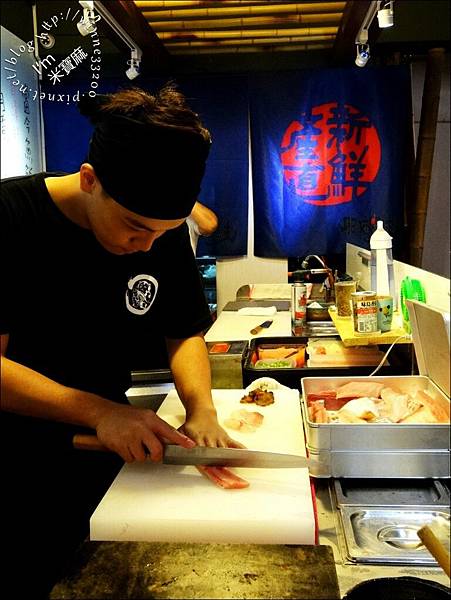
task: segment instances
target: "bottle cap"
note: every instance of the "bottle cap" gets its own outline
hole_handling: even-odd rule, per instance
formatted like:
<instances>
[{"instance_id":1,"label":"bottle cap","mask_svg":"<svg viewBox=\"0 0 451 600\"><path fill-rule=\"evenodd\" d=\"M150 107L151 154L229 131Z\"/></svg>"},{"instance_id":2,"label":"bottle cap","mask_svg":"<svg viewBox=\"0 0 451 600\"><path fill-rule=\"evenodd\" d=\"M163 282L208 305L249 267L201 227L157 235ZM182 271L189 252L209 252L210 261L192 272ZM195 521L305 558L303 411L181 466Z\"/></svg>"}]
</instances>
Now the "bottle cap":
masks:
<instances>
[{"instance_id":1,"label":"bottle cap","mask_svg":"<svg viewBox=\"0 0 451 600\"><path fill-rule=\"evenodd\" d=\"M370 249L387 249L392 247L392 237L388 233L383 227L383 221L377 221L377 228L371 236L370 239Z\"/></svg>"}]
</instances>

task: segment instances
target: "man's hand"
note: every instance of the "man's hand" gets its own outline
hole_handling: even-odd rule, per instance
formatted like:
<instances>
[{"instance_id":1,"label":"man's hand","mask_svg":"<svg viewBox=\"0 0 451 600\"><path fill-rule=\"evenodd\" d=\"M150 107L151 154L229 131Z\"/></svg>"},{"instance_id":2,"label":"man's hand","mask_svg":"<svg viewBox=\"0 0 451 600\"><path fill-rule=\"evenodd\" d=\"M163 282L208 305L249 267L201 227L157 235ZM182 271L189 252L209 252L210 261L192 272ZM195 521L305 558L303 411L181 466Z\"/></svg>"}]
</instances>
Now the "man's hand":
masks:
<instances>
[{"instance_id":1,"label":"man's hand","mask_svg":"<svg viewBox=\"0 0 451 600\"><path fill-rule=\"evenodd\" d=\"M151 460L157 462L161 461L163 452L163 443L173 443L188 448L194 447L197 443L170 425L155 414L153 410L117 404L100 419L96 429L98 438L101 443L121 456L126 462L143 461L150 455Z\"/></svg>"},{"instance_id":2,"label":"man's hand","mask_svg":"<svg viewBox=\"0 0 451 600\"><path fill-rule=\"evenodd\" d=\"M219 425L215 411L208 409L199 409L187 418L185 423L180 429L192 439L200 446L241 448L245 448L244 445L229 437L226 431Z\"/></svg>"}]
</instances>

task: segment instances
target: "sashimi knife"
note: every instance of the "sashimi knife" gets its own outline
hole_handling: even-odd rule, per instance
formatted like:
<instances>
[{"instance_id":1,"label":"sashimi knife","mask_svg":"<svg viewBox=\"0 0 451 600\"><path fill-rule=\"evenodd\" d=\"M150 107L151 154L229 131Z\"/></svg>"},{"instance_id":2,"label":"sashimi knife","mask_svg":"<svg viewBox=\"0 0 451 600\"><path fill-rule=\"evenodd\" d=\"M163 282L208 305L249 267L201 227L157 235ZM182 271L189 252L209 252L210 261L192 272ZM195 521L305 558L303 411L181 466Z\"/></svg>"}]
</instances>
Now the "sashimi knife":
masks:
<instances>
[{"instance_id":1,"label":"sashimi knife","mask_svg":"<svg viewBox=\"0 0 451 600\"><path fill-rule=\"evenodd\" d=\"M260 451L245 449L197 446L191 449L187 449L177 445L167 444L164 448L162 463L169 465L193 465L262 468L309 468L309 459L298 455ZM73 437L73 446L78 449L108 451L109 449L102 445L95 435L79 434Z\"/></svg>"}]
</instances>

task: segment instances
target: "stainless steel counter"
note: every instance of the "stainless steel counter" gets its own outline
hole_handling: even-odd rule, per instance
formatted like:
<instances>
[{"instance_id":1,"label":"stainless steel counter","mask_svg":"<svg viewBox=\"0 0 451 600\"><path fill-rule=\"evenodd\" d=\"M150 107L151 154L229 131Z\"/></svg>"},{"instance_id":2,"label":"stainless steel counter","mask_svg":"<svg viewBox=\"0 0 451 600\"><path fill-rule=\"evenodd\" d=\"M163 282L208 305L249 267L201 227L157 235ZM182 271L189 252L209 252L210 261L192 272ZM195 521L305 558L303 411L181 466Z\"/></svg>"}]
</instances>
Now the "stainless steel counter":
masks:
<instances>
[{"instance_id":1,"label":"stainless steel counter","mask_svg":"<svg viewBox=\"0 0 451 600\"><path fill-rule=\"evenodd\" d=\"M344 542L339 525L337 512L333 509L329 489L329 480L322 480L316 479L315 483L317 503L319 534L319 544L331 546L334 556L341 597L360 582L375 578L409 576L434 581L449 587L450 581L440 567L427 567L423 568L407 566L356 565L346 561L346 555L344 551Z\"/></svg>"}]
</instances>

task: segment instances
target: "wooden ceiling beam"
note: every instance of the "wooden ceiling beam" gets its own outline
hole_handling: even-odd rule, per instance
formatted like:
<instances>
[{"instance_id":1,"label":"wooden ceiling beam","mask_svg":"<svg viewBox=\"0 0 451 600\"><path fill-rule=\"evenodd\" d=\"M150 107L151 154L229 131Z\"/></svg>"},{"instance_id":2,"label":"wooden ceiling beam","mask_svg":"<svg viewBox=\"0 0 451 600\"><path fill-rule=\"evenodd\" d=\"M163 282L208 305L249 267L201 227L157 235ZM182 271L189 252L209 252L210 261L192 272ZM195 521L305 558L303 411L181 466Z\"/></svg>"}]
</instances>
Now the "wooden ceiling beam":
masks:
<instances>
[{"instance_id":1,"label":"wooden ceiling beam","mask_svg":"<svg viewBox=\"0 0 451 600\"><path fill-rule=\"evenodd\" d=\"M287 0L220 0L216 1L212 0L195 0L191 1L187 0L134 0L134 2L139 9L150 8L148 9L163 10L173 10L189 8L193 9L222 8L226 7L231 9L232 8L250 6L269 5L276 6L284 4L288 4Z\"/></svg>"},{"instance_id":2,"label":"wooden ceiling beam","mask_svg":"<svg viewBox=\"0 0 451 600\"><path fill-rule=\"evenodd\" d=\"M300 27L300 28L245 30L240 29L232 30L198 31L191 31L187 30L180 32L161 32L160 37L166 44L172 41L193 40L197 39L200 40L211 39L209 40L227 39L236 40L248 38L254 38L258 39L268 37L291 37L325 35L329 35L335 38L338 27L322 27L306 28Z\"/></svg>"},{"instance_id":3,"label":"wooden ceiling beam","mask_svg":"<svg viewBox=\"0 0 451 600\"><path fill-rule=\"evenodd\" d=\"M175 7L169 10L155 10L153 6L139 6L145 18L149 19L154 23L161 21L176 19L178 20L206 18L212 19L220 17L230 17L234 18L239 17L268 15L273 16L277 15L290 14L329 13L335 12L342 13L347 2L294 3L274 4L270 2L266 2L258 5L245 6L240 4L233 7L227 6L222 6L218 8L203 8L181 9Z\"/></svg>"},{"instance_id":4,"label":"wooden ceiling beam","mask_svg":"<svg viewBox=\"0 0 451 600\"><path fill-rule=\"evenodd\" d=\"M205 48L210 48L231 46L264 45L272 45L307 42L308 43L324 42L328 41L333 45L334 35L319 35L315 36L276 37L272 37L255 39L256 38L245 38L230 40L193 40L172 42L168 41L168 46L171 52L175 49L194 47Z\"/></svg>"},{"instance_id":5,"label":"wooden ceiling beam","mask_svg":"<svg viewBox=\"0 0 451 600\"><path fill-rule=\"evenodd\" d=\"M261 54L265 53L282 52L310 51L330 49L333 45L330 43L320 43L316 44L306 43L302 44L272 45L260 46L262 45L246 46L206 48L185 48L177 50L174 50L173 55L199 55L204 54L208 55L217 54L232 54L257 53Z\"/></svg>"},{"instance_id":6,"label":"wooden ceiling beam","mask_svg":"<svg viewBox=\"0 0 451 600\"><path fill-rule=\"evenodd\" d=\"M149 25L155 32L166 31L177 31L186 29L193 30L221 29L230 28L269 27L267 26L278 27L300 25L307 25L316 23L321 25L332 24L338 25L341 21L342 13L326 13L319 15L289 15L282 17L254 17L230 19L208 19L184 21L176 21L152 22L150 16ZM146 13L142 14L147 18Z\"/></svg>"}]
</instances>

